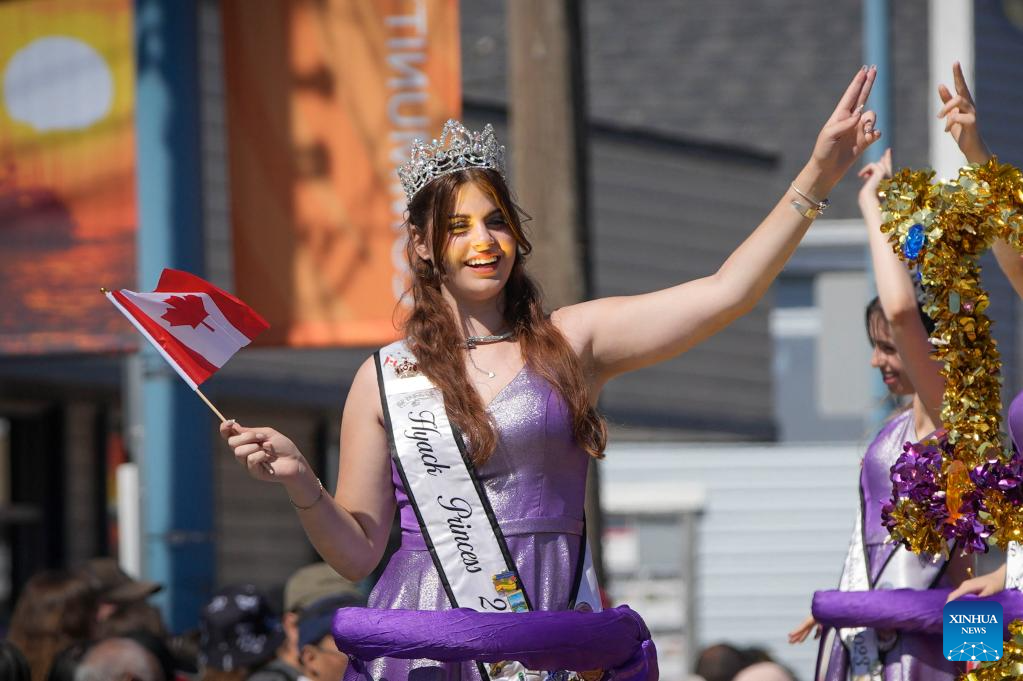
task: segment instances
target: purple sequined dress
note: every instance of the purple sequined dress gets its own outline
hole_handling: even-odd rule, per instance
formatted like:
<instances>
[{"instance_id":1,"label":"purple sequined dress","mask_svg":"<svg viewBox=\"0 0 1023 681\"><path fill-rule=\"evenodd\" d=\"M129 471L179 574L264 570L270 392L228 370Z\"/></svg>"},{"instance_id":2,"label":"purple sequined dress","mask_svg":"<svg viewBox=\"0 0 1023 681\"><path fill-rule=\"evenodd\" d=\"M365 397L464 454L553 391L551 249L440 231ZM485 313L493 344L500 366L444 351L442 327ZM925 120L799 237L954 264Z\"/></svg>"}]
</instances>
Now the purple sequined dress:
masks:
<instances>
[{"instance_id":1,"label":"purple sequined dress","mask_svg":"<svg viewBox=\"0 0 1023 681\"><path fill-rule=\"evenodd\" d=\"M495 452L478 472L530 599L537 610L566 610L583 528L583 509L588 456L574 441L569 410L548 382L525 367L493 400L487 409L496 423L500 439ZM392 557L369 598L370 608L436 610L451 608L421 534L415 515L392 461L392 474L402 530L402 546ZM371 661L352 661L344 680L405 681L464 680L481 678L474 664L442 664L432 661L383 658Z\"/></svg>"},{"instance_id":2,"label":"purple sequined dress","mask_svg":"<svg viewBox=\"0 0 1023 681\"><path fill-rule=\"evenodd\" d=\"M912 410L907 410L887 423L869 446L864 457L860 481L863 503L864 545L869 564L871 582L875 580L896 546L885 542L888 532L881 522L881 507L891 496L890 469L901 453L905 442L916 441ZM881 654L885 681L952 681L957 673L955 667L942 656L942 635L901 633L892 649ZM824 651L826 636L822 640L821 656L828 655L827 660L818 659L818 679L829 681L847 681L849 669L849 654L841 640L836 637L829 649ZM822 664L827 661L827 674L821 675ZM935 586L949 586L942 577Z\"/></svg>"}]
</instances>

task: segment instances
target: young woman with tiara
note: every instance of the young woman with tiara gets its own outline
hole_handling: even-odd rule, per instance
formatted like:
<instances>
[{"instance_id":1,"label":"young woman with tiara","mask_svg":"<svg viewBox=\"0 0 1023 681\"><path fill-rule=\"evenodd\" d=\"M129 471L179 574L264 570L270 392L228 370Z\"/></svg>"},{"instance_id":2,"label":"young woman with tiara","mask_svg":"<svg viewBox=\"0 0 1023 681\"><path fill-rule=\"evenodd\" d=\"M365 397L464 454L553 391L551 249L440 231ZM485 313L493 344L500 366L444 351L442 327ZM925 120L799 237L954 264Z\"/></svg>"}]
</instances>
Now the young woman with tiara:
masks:
<instances>
[{"instance_id":1,"label":"young woman with tiara","mask_svg":"<svg viewBox=\"0 0 1023 681\"><path fill-rule=\"evenodd\" d=\"M356 581L368 575L381 559L396 506L400 515L402 542L370 595L370 607L422 611L448 610L452 604L484 611L562 611L593 602L593 585L585 577L583 500L588 459L603 455L606 427L595 407L602 386L614 376L676 356L713 335L756 305L817 215L827 206L825 197L867 147L879 138L872 111L863 111L876 71L865 67L858 71L818 136L808 162L764 220L713 275L644 295L593 300L545 314L537 288L523 267L531 248L504 177L503 151L489 126L474 134L451 120L438 143L414 143L410 160L399 171L408 199L408 246L412 308L403 328L403 340L380 351L356 372L344 409L336 496L331 499L295 444L274 429L223 422L220 431L253 478L283 484L315 548L341 575ZM467 679L502 675L498 668L384 657L369 662L354 659L346 679Z\"/></svg>"}]
</instances>

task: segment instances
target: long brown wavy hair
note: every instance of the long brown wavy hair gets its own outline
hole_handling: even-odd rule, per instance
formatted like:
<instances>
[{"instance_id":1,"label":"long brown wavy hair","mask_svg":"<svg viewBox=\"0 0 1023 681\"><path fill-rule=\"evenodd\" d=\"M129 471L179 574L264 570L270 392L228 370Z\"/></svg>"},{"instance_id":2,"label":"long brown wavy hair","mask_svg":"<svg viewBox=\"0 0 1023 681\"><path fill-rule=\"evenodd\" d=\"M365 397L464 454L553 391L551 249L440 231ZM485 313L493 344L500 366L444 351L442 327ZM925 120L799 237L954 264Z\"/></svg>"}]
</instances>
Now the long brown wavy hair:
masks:
<instances>
[{"instance_id":1,"label":"long brown wavy hair","mask_svg":"<svg viewBox=\"0 0 1023 681\"><path fill-rule=\"evenodd\" d=\"M403 332L422 372L442 391L449 420L469 438L471 459L478 466L492 455L497 443L496 432L477 391L464 389L470 383L464 360L464 336L451 309L442 296L441 285L444 275L443 256L450 237L449 225L460 186L471 182L488 195L502 213L517 243L517 255L504 290L504 319L514 332L527 365L551 384L566 403L571 415L575 441L591 456L602 458L608 435L604 419L590 403L590 396L579 359L563 335L544 312L539 288L525 271L524 260L533 249L522 228L522 213L514 202L501 174L489 169L471 168L437 177L416 194L409 206L407 256L412 276L410 291L413 307L403 326ZM433 261L424 260L416 253L415 246L420 241L430 247Z\"/></svg>"}]
</instances>

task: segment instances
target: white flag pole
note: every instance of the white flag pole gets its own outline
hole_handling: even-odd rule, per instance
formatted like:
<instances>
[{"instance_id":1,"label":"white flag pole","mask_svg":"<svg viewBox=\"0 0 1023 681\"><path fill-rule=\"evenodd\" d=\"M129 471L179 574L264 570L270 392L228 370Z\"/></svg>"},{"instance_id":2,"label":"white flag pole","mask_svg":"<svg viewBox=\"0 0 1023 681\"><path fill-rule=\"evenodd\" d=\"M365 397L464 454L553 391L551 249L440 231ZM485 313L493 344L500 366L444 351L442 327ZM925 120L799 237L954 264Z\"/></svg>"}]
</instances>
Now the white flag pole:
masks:
<instances>
[{"instance_id":1,"label":"white flag pole","mask_svg":"<svg viewBox=\"0 0 1023 681\"><path fill-rule=\"evenodd\" d=\"M198 387L192 389L213 412L217 416L221 422L228 420L224 416L212 403L202 392Z\"/></svg>"}]
</instances>

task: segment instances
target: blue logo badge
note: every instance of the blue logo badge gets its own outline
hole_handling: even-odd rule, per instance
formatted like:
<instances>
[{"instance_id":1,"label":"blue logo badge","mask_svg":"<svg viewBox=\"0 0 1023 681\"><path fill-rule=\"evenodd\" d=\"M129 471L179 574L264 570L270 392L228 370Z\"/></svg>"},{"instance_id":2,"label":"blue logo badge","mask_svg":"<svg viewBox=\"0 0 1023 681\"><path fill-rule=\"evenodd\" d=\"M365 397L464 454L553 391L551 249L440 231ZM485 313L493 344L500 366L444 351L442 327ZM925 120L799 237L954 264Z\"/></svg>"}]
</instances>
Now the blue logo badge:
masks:
<instances>
[{"instance_id":1,"label":"blue logo badge","mask_svg":"<svg viewBox=\"0 0 1023 681\"><path fill-rule=\"evenodd\" d=\"M1003 606L996 601L958 600L945 605L943 611L943 651L946 659L953 661L995 661L1001 659L1003 652Z\"/></svg>"}]
</instances>

